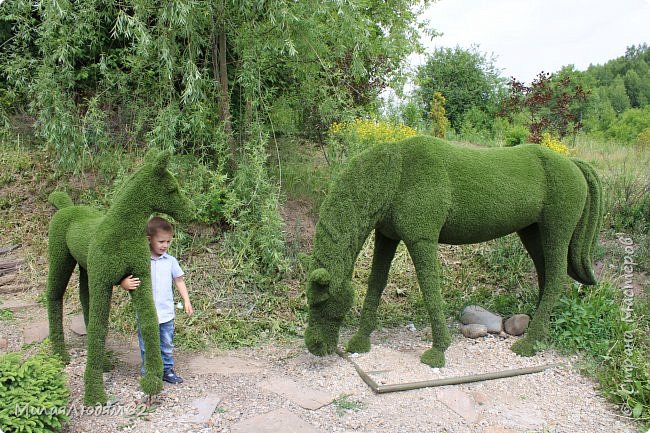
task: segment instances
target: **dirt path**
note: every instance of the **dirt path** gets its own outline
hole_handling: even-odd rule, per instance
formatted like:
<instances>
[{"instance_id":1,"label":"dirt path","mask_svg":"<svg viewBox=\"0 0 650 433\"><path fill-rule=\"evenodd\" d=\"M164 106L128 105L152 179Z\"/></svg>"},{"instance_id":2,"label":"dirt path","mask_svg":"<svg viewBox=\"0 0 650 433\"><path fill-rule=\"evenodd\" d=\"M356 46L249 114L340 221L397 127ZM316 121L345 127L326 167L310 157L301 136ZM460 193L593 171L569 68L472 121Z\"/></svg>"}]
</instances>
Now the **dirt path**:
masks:
<instances>
[{"instance_id":1,"label":"dirt path","mask_svg":"<svg viewBox=\"0 0 650 433\"><path fill-rule=\"evenodd\" d=\"M129 339L110 334L110 347L116 355L116 368L104 375L107 391L116 401L113 408L100 415L80 405L85 361L85 339L68 329L73 315L67 315L66 330L73 360L65 369L71 389L71 418L62 432L210 432L253 433L278 432L313 433L321 432L470 433L565 433L625 433L638 431L634 424L621 416L620 411L597 394L594 382L580 375L574 366L575 361L548 350L532 358L520 358L508 349L515 338L488 337L469 341L458 334L447 352L447 367L433 370L419 362L419 355L428 347L426 330L392 329L374 333L372 352L352 358L380 384L400 383L562 362L567 366L535 374L491 381L376 395L359 377L350 363L336 355L320 358L308 354L300 340L283 345L274 344L225 352L177 353L177 372L185 378L185 383L175 386L167 384L150 407L137 406L146 399L138 387L139 356L136 337ZM14 320L3 322L0 336L8 340L7 351L21 348L26 330L42 327L45 311L41 304L28 304L16 311Z\"/></svg>"}]
</instances>

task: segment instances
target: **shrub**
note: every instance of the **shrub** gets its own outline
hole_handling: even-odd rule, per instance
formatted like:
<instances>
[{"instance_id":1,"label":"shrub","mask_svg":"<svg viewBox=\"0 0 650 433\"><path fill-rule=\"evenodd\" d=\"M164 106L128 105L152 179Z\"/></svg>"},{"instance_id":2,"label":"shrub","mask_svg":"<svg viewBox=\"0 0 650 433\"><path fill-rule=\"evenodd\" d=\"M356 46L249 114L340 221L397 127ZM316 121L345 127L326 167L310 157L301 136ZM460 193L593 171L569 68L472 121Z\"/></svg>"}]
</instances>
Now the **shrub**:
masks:
<instances>
[{"instance_id":1,"label":"shrub","mask_svg":"<svg viewBox=\"0 0 650 433\"><path fill-rule=\"evenodd\" d=\"M554 137L549 133L542 133L542 139L540 144L563 155L568 156L572 156L576 153L574 150L570 149L563 143L558 139Z\"/></svg>"},{"instance_id":2,"label":"shrub","mask_svg":"<svg viewBox=\"0 0 650 433\"><path fill-rule=\"evenodd\" d=\"M650 386L648 382L648 361L643 349L642 341L645 331L633 320L624 318L623 308L615 287L607 282L588 288L575 284L570 292L562 297L552 317L551 332L553 340L558 347L570 352L581 351L586 354L591 365L600 382L603 393L621 405L634 418L647 420L650 409ZM635 314L639 310L639 306L634 306Z\"/></svg>"},{"instance_id":3,"label":"shrub","mask_svg":"<svg viewBox=\"0 0 650 433\"><path fill-rule=\"evenodd\" d=\"M374 145L382 143L399 141L417 134L416 130L403 124L394 124L389 122L372 119L357 119L350 122L335 122L330 125L328 132L329 139L328 144L328 152L330 162L341 163L368 148Z\"/></svg>"},{"instance_id":4,"label":"shrub","mask_svg":"<svg viewBox=\"0 0 650 433\"><path fill-rule=\"evenodd\" d=\"M646 128L640 132L637 136L635 143L638 146L650 149L650 127Z\"/></svg>"},{"instance_id":5,"label":"shrub","mask_svg":"<svg viewBox=\"0 0 650 433\"><path fill-rule=\"evenodd\" d=\"M526 140L529 134L529 132L527 128L521 125L514 125L510 128L509 128L505 134L505 142L507 146L513 146L523 144Z\"/></svg>"},{"instance_id":6,"label":"shrub","mask_svg":"<svg viewBox=\"0 0 650 433\"><path fill-rule=\"evenodd\" d=\"M61 430L62 422L68 419L66 412L69 395L69 391L63 371L63 364L59 358L40 354L22 361L20 353L10 353L0 357L0 393L2 400L0 407L0 425L4 433L15 432L47 432Z\"/></svg>"}]
</instances>

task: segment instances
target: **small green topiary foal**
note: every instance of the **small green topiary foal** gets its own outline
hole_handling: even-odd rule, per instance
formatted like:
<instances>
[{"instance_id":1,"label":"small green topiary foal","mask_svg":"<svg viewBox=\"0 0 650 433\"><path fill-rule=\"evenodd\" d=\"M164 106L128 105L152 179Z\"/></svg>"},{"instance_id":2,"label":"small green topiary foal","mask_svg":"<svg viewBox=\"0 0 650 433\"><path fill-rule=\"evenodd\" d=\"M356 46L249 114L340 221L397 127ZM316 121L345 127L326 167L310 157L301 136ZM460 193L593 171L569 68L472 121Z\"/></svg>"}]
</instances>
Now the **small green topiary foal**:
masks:
<instances>
[{"instance_id":1,"label":"small green topiary foal","mask_svg":"<svg viewBox=\"0 0 650 433\"><path fill-rule=\"evenodd\" d=\"M527 145L508 148L478 149L459 147L431 137L414 137L401 142L376 146L353 159L337 181L321 207L307 287L309 321L304 341L312 354L328 355L336 349L340 326L354 299L350 282L355 261L368 235L375 229L374 257L358 331L345 346L348 352L366 352L370 350L370 335L376 325L376 313L398 243L404 241L414 263L421 291L432 326L432 348L422 354L421 361L436 368L445 365L444 352L451 340L445 321L440 283L441 273L437 253L439 243L462 244L482 242L516 232L534 261L539 283L538 306L526 336L515 343L512 348L517 354L531 356L535 353L535 343L546 338L550 313L560 294L566 273L583 284L596 284L591 264L591 253L597 240L601 217L601 186L594 170L582 161L569 159L539 145Z\"/></svg>"},{"instance_id":2,"label":"small green topiary foal","mask_svg":"<svg viewBox=\"0 0 650 433\"><path fill-rule=\"evenodd\" d=\"M141 285L131 293L139 319L145 346L145 374L140 381L145 394L157 394L162 388L162 363L160 349L158 320L152 293L150 270L150 252L145 233L146 224L153 212L165 213L181 221L188 221L195 211L192 204L180 191L177 181L167 169L171 152L150 150L147 154L143 166L131 176L117 194L110 208L105 214L87 206L74 206L69 196L63 192L51 192L49 199L58 209L50 222L48 251L49 261L48 287L47 291L50 340L54 350L67 363L69 359L65 346L62 321L63 296L74 268L79 263L79 294L87 330L87 361L84 379L84 402L89 405L107 402L102 379L110 304L113 288L124 276L137 275L141 280Z\"/></svg>"}]
</instances>

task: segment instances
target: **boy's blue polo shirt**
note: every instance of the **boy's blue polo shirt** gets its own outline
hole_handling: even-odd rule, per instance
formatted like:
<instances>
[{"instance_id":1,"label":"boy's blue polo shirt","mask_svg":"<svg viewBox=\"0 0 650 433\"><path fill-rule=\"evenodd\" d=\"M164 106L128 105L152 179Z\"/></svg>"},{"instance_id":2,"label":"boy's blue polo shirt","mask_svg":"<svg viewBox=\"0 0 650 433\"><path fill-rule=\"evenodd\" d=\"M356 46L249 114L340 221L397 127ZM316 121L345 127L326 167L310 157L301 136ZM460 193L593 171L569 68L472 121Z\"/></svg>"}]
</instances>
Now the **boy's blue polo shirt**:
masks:
<instances>
[{"instance_id":1,"label":"boy's blue polo shirt","mask_svg":"<svg viewBox=\"0 0 650 433\"><path fill-rule=\"evenodd\" d=\"M176 258L166 253L165 253L157 259L151 258L152 291L159 323L165 323L173 319L175 314L172 285L173 279L185 275Z\"/></svg>"}]
</instances>

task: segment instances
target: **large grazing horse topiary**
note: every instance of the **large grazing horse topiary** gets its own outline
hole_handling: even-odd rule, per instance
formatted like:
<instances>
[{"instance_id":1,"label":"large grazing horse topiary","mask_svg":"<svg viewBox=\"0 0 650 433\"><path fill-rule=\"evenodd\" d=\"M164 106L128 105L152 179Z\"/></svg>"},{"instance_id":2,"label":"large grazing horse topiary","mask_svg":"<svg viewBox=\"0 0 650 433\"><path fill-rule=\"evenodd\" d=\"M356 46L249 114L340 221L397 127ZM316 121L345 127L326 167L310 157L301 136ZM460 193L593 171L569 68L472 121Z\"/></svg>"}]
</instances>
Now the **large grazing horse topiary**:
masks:
<instances>
[{"instance_id":1,"label":"large grazing horse topiary","mask_svg":"<svg viewBox=\"0 0 650 433\"><path fill-rule=\"evenodd\" d=\"M440 267L437 256L438 244L462 244L482 242L516 232L533 260L538 275L539 299L537 308L526 336L515 343L512 348L517 354L529 356L535 354L535 343L547 336L550 313L560 294L566 274L583 284L596 284L591 264L591 253L596 242L601 218L601 185L593 169L582 161L566 158L540 145L526 145L509 148L480 149L460 147L429 137L415 137L396 143L376 146L353 159L334 184L320 211L307 286L309 320L304 340L310 352L317 355L330 354L336 349L341 322L354 301L350 282L355 261L368 235L375 229L374 255L358 331L345 346L348 352L366 352L370 350L370 335L376 325L376 313L398 243L404 241L414 263L420 288L432 327L432 347L421 356L421 361L436 368L444 365L444 351L451 342L443 311L443 300L440 287Z\"/></svg>"},{"instance_id":2,"label":"large grazing horse topiary","mask_svg":"<svg viewBox=\"0 0 650 433\"><path fill-rule=\"evenodd\" d=\"M50 201L59 209L50 221L48 250L49 268L47 292L50 340L54 350L66 363L69 359L65 346L62 321L63 296L75 266L79 265L79 294L87 330L87 361L84 378L84 403L89 404L104 403L106 399L102 378L112 288L128 275L136 275L142 280L138 289L130 292L138 315L145 348L145 374L141 380L141 387L146 394L157 394L162 388L163 368L160 349L158 320L152 293L150 267L150 252L145 233L146 224L153 212L165 213L176 219L186 221L192 217L194 206L180 191L177 181L167 169L171 152L151 150L146 154L144 164L125 183L117 193L110 209L105 213L86 206L74 206L68 194L57 191L50 194Z\"/></svg>"}]
</instances>

